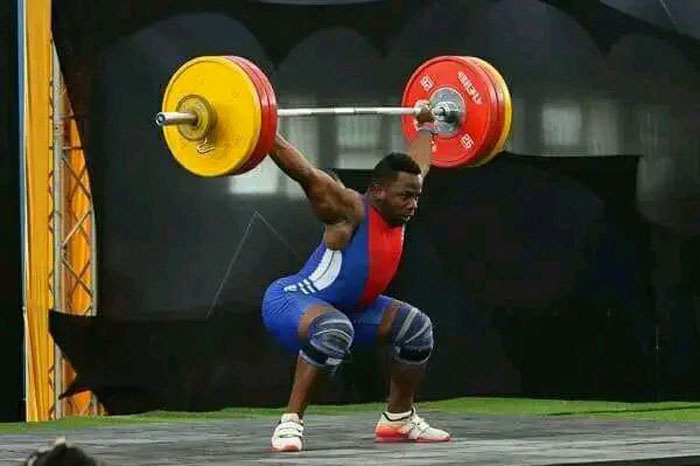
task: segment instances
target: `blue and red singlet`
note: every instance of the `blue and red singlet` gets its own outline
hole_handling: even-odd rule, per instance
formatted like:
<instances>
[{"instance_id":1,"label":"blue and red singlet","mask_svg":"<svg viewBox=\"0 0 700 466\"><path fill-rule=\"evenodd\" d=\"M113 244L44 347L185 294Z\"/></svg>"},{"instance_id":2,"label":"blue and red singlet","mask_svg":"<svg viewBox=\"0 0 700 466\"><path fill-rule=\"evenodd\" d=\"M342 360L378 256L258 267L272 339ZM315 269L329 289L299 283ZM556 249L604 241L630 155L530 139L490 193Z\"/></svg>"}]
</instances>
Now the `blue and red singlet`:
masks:
<instances>
[{"instance_id":1,"label":"blue and red singlet","mask_svg":"<svg viewBox=\"0 0 700 466\"><path fill-rule=\"evenodd\" d=\"M381 294L389 284L397 271L402 252L405 226L394 227L388 224L377 210L366 201L364 220L358 226L348 244L341 250L330 250L322 241L298 273L275 281L268 287L263 300L263 320L268 331L289 350L294 352L299 350L298 333L299 321L309 306L316 304L330 305L344 313L349 317L355 329L354 346L374 342L378 326L385 308L393 299Z\"/></svg>"}]
</instances>

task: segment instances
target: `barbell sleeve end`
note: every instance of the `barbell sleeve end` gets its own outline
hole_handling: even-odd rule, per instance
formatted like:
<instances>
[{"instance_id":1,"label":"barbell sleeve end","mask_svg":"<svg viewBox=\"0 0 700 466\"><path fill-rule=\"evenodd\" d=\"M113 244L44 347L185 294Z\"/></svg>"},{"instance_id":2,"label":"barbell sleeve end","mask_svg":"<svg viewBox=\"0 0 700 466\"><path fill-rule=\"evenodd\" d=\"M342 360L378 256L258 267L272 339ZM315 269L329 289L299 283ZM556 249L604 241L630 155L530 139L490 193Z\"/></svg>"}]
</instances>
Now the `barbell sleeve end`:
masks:
<instances>
[{"instance_id":1,"label":"barbell sleeve end","mask_svg":"<svg viewBox=\"0 0 700 466\"><path fill-rule=\"evenodd\" d=\"M161 127L172 125L186 124L191 125L196 125L198 119L197 115L193 113L177 112L158 112L155 117L155 124Z\"/></svg>"}]
</instances>

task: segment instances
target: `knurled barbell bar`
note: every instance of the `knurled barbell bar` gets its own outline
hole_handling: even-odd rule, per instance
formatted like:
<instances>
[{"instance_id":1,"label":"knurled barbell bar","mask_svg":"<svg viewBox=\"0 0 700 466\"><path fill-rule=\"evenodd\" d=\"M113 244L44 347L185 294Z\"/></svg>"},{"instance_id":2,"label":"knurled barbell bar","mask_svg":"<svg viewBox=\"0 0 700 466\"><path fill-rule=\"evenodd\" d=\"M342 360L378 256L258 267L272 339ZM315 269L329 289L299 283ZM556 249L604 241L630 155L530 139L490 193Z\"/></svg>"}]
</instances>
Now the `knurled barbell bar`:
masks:
<instances>
[{"instance_id":1,"label":"knurled barbell bar","mask_svg":"<svg viewBox=\"0 0 700 466\"><path fill-rule=\"evenodd\" d=\"M389 115L417 115L421 108L421 106L414 107L347 107L303 108L278 109L278 117L292 117L325 115L374 115L378 114ZM156 116L156 124L160 126L184 124L197 125L198 117L197 113L181 112L159 112ZM461 115L463 110L453 106L450 109L447 103L440 102L437 107L431 109L435 117L447 121L456 121Z\"/></svg>"},{"instance_id":2,"label":"knurled barbell bar","mask_svg":"<svg viewBox=\"0 0 700 466\"><path fill-rule=\"evenodd\" d=\"M298 117L322 115L401 115L404 133L409 141L417 135L415 117L425 104L434 114L437 134L433 144L433 165L447 167L462 165L475 166L486 162L502 150L509 132L512 115L510 95L506 83L496 69L485 61L472 57L446 56L428 60L414 72L405 87L401 107L346 107L277 109L274 91L267 77L255 64L242 57L198 57L182 65L171 78L164 95L162 109L156 116L156 124L163 128L167 144L175 157L186 169L200 176L216 176L241 174L257 166L272 148L278 117Z\"/></svg>"}]
</instances>

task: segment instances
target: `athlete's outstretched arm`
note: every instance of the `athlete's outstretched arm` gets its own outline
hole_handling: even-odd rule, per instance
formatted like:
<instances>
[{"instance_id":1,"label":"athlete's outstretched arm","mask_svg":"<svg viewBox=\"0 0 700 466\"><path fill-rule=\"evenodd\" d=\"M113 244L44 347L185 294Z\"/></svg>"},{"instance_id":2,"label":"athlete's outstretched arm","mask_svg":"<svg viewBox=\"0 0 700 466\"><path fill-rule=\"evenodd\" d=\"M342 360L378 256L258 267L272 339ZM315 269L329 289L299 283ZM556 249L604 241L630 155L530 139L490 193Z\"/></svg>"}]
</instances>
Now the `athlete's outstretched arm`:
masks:
<instances>
[{"instance_id":1,"label":"athlete's outstretched arm","mask_svg":"<svg viewBox=\"0 0 700 466\"><path fill-rule=\"evenodd\" d=\"M348 220L356 220L358 215L362 215L362 201L359 193L344 187L325 172L312 166L303 154L277 133L270 156L283 172L300 184L307 196L315 213L322 222L329 225Z\"/></svg>"},{"instance_id":2,"label":"athlete's outstretched arm","mask_svg":"<svg viewBox=\"0 0 700 466\"><path fill-rule=\"evenodd\" d=\"M428 131L419 131L417 135L408 147L407 153L419 166L421 168L422 176L425 177L430 169L432 153L432 134Z\"/></svg>"},{"instance_id":3,"label":"athlete's outstretched arm","mask_svg":"<svg viewBox=\"0 0 700 466\"><path fill-rule=\"evenodd\" d=\"M419 130L417 135L408 147L407 152L410 157L418 164L424 178L427 174L431 166L432 148L432 143L433 135L431 131L427 129ZM416 117L419 127L422 125L429 125L433 122L434 118L431 111L425 106Z\"/></svg>"}]
</instances>

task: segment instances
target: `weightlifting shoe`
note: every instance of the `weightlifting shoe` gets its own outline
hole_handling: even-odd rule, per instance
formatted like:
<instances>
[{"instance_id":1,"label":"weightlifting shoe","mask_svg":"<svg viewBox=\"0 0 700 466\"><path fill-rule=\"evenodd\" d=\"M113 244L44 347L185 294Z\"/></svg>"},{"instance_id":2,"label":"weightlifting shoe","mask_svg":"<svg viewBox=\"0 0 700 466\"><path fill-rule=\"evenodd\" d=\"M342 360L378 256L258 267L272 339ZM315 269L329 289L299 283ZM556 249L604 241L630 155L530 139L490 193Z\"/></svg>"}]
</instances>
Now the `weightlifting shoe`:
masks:
<instances>
[{"instance_id":1,"label":"weightlifting shoe","mask_svg":"<svg viewBox=\"0 0 700 466\"><path fill-rule=\"evenodd\" d=\"M303 422L296 413L285 413L282 417L279 423L275 429L271 440L272 450L279 452L298 452L302 450L303 446Z\"/></svg>"},{"instance_id":2,"label":"weightlifting shoe","mask_svg":"<svg viewBox=\"0 0 700 466\"><path fill-rule=\"evenodd\" d=\"M434 428L427 423L419 416L414 407L406 416L397 419L389 413L383 412L375 428L375 441L379 443L406 442L417 442L421 443L444 442L450 440L450 434L442 430Z\"/></svg>"}]
</instances>

